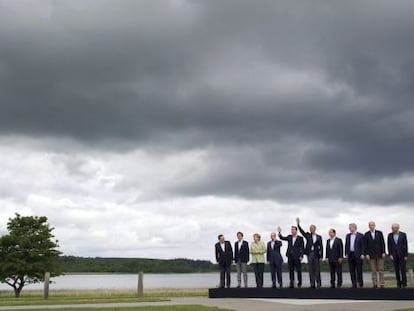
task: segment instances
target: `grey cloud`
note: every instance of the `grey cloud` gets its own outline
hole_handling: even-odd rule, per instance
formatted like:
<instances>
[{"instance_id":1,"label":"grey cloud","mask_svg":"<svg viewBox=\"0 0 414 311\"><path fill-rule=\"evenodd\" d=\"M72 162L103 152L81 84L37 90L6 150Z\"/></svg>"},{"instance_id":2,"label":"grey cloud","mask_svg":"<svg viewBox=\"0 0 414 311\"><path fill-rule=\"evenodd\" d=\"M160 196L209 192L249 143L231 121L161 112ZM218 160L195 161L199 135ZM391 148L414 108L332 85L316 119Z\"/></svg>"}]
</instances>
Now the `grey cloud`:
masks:
<instances>
[{"instance_id":1,"label":"grey cloud","mask_svg":"<svg viewBox=\"0 0 414 311\"><path fill-rule=\"evenodd\" d=\"M410 40L414 26L414 5L404 1L349 1L340 3L328 1L236 1L179 1L65 2L48 3L33 9L17 3L4 4L0 14L0 130L3 135L23 135L38 139L53 138L78 141L86 146L112 152L142 148L172 153L182 150L213 150L218 153L206 164L208 173L198 179L164 186L169 195L197 195L212 194L252 198L265 197L283 200L309 200L323 198L389 203L414 200L402 186L386 196L370 191L362 193L353 190L355 185L378 182L383 178L397 179L414 171L413 127L410 121L413 114L414 80L414 42ZM79 163L68 163L69 170L79 173ZM256 150L245 155L244 150Z\"/></svg>"}]
</instances>

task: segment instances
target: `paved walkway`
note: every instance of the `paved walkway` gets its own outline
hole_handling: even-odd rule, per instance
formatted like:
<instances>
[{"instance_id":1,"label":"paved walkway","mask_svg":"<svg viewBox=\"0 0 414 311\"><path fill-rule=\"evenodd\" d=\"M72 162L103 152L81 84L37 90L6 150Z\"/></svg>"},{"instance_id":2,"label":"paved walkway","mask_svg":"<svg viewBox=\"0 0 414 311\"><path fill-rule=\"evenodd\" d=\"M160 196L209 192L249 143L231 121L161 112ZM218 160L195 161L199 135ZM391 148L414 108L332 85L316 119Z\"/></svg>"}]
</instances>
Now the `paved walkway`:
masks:
<instances>
[{"instance_id":1,"label":"paved walkway","mask_svg":"<svg viewBox=\"0 0 414 311\"><path fill-rule=\"evenodd\" d=\"M224 308L241 311L251 311L284 310L335 311L343 310L370 311L374 311L393 310L405 308L414 308L414 301L365 301L343 300L287 299L232 299L228 298L224 299L211 299L204 297L187 297L185 298L172 298L171 301L161 302L114 303L88 304L30 306L16 306L0 307L0 310L30 310L42 308L42 309L71 308L89 307L94 308L123 307L146 306L164 306L182 304L194 304Z\"/></svg>"}]
</instances>

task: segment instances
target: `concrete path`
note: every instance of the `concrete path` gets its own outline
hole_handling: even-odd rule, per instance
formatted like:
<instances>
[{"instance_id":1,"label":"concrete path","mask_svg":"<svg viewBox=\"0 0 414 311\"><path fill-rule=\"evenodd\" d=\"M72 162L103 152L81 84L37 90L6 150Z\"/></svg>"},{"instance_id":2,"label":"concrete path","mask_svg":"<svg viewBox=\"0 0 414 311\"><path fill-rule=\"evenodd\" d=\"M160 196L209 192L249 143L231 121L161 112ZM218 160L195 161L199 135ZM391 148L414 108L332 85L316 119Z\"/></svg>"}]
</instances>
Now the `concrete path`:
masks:
<instances>
[{"instance_id":1,"label":"concrete path","mask_svg":"<svg viewBox=\"0 0 414 311\"><path fill-rule=\"evenodd\" d=\"M182 304L194 304L224 308L241 311L256 311L279 310L292 310L339 311L339 310L374 311L393 310L405 308L414 308L414 301L365 301L343 300L285 299L232 299L228 298L224 299L210 299L206 297L186 297L184 298L172 298L171 301L163 302L148 302L126 303L79 304L69 305L55 305L33 306L26 306L0 307L0 310L30 310L39 309L74 308L87 307L96 308L123 307L146 306L164 306Z\"/></svg>"}]
</instances>

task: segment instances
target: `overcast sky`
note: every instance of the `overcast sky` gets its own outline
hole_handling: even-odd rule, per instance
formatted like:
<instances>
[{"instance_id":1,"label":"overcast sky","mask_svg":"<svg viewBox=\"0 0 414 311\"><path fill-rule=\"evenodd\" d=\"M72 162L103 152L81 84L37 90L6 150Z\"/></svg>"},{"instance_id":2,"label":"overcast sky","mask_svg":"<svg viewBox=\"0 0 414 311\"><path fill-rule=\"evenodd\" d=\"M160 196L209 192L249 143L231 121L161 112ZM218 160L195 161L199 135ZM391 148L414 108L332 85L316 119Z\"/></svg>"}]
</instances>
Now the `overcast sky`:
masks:
<instances>
[{"instance_id":1,"label":"overcast sky","mask_svg":"<svg viewBox=\"0 0 414 311\"><path fill-rule=\"evenodd\" d=\"M410 249L414 250L414 7L414 1L307 1L176 1L76 0L42 1L0 0L0 233L5 233L6 220L15 214L47 216L65 255L214 259L213 245L219 232L234 242L236 232L242 230L249 241L255 231L266 237L280 225L286 233L298 215L305 227L314 222L325 239L331 226L344 238L348 222L356 222L364 233L369 220L377 221L378 229L388 233L392 222L399 222L408 235Z\"/></svg>"}]
</instances>

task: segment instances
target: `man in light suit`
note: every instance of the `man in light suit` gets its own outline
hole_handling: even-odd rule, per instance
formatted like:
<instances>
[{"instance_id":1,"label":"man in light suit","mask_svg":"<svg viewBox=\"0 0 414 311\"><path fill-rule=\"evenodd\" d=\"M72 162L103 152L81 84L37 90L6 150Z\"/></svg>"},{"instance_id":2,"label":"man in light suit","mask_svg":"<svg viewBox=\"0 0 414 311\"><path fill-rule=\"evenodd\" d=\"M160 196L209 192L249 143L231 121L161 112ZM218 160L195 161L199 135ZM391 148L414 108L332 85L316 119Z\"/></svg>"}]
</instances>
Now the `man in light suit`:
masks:
<instances>
[{"instance_id":1,"label":"man in light suit","mask_svg":"<svg viewBox=\"0 0 414 311\"><path fill-rule=\"evenodd\" d=\"M230 242L226 241L224 236L221 233L218 237L219 242L215 243L215 250L216 260L219 266L220 270L220 288L224 288L226 282L227 287L229 288L231 284L230 274L230 270L233 258L233 254L232 247Z\"/></svg>"},{"instance_id":2,"label":"man in light suit","mask_svg":"<svg viewBox=\"0 0 414 311\"><path fill-rule=\"evenodd\" d=\"M406 233L400 231L400 227L399 224L392 224L392 232L388 236L388 252L392 261L394 265L395 272L397 283L397 288L403 288L407 287L406 264L408 257L408 248L407 237Z\"/></svg>"},{"instance_id":3,"label":"man in light suit","mask_svg":"<svg viewBox=\"0 0 414 311\"><path fill-rule=\"evenodd\" d=\"M300 225L300 219L298 218L296 219L299 230L304 238L306 239L306 245L304 253L307 255L308 259L309 275L311 288L315 288L317 286L319 289L321 286L320 261L323 257L323 250L322 237L316 233L316 225L310 225L309 230L311 232L305 232Z\"/></svg>"},{"instance_id":4,"label":"man in light suit","mask_svg":"<svg viewBox=\"0 0 414 311\"><path fill-rule=\"evenodd\" d=\"M372 220L369 224L369 230L365 234L365 252L366 258L370 263L372 274L372 279L373 287L376 288L378 287L378 283L381 288L383 288L385 283L384 278L384 260L386 255L385 250L385 243L382 231L376 230L376 224ZM378 274L379 276L379 283L378 280Z\"/></svg>"},{"instance_id":5,"label":"man in light suit","mask_svg":"<svg viewBox=\"0 0 414 311\"><path fill-rule=\"evenodd\" d=\"M348 262L352 285L353 288L357 288L357 283L360 288L364 287L363 286L363 262L365 251L365 239L363 234L357 232L357 225L354 223L349 224L349 232L346 237L345 250L345 257L348 258Z\"/></svg>"},{"instance_id":6,"label":"man in light suit","mask_svg":"<svg viewBox=\"0 0 414 311\"><path fill-rule=\"evenodd\" d=\"M298 228L295 226L291 226L291 234L286 237L281 234L281 229L282 228L278 227L278 231L280 239L288 242L288 248L286 254L288 261L289 272L290 282L290 288L294 288L294 283L295 277L294 272L296 269L298 281L297 287L298 285L299 289L302 285L302 271L301 262L303 258L304 250L304 241L302 237L297 235Z\"/></svg>"},{"instance_id":7,"label":"man in light suit","mask_svg":"<svg viewBox=\"0 0 414 311\"><path fill-rule=\"evenodd\" d=\"M282 267L283 259L280 253L280 249L282 245L281 241L276 239L276 233L272 232L270 237L271 239L267 244L267 260L269 264L270 268L272 283L272 288L276 288L276 280L279 285L280 289L282 286Z\"/></svg>"},{"instance_id":8,"label":"man in light suit","mask_svg":"<svg viewBox=\"0 0 414 311\"><path fill-rule=\"evenodd\" d=\"M235 242L234 251L234 260L236 264L237 271L237 275L238 283L237 288L241 288L241 277L243 273L244 286L247 287L248 285L247 264L249 261L249 246L248 242L243 240L243 236L244 236L242 232L238 232L237 235L237 239L239 239Z\"/></svg>"},{"instance_id":9,"label":"man in light suit","mask_svg":"<svg viewBox=\"0 0 414 311\"><path fill-rule=\"evenodd\" d=\"M326 258L328 262L330 270L331 280L331 288L335 288L335 279L337 276L337 286L339 289L342 285L342 273L343 251L343 244L342 239L336 237L336 229L329 229L329 235L330 239L327 240L326 247Z\"/></svg>"}]
</instances>

